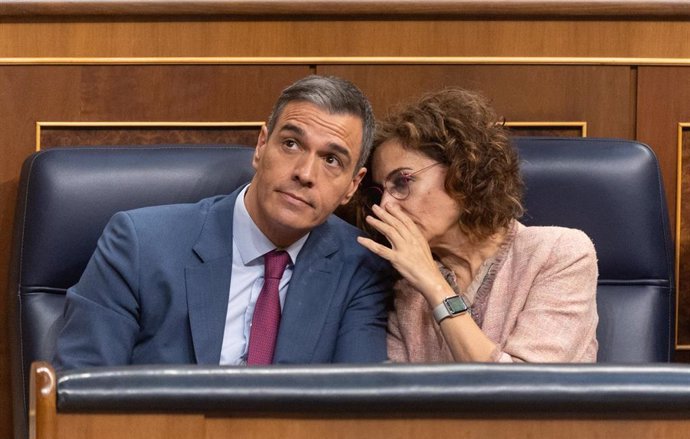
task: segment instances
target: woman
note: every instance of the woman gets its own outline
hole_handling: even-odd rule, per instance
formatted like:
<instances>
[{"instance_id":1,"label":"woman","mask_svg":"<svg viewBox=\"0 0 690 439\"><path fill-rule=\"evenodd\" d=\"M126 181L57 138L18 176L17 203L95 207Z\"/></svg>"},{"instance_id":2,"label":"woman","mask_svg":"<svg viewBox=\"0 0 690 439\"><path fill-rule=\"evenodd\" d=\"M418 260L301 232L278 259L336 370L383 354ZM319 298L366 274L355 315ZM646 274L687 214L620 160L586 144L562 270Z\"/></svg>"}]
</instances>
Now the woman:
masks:
<instances>
[{"instance_id":1,"label":"woman","mask_svg":"<svg viewBox=\"0 0 690 439\"><path fill-rule=\"evenodd\" d=\"M392 361L430 362L595 362L597 349L596 330L598 319L595 299L597 275L596 255L590 239L581 231L558 227L526 227L516 220L524 213L521 202L522 186L517 156L502 125L483 97L471 92L455 88L429 94L383 121L379 127L370 165L372 186L364 194L369 209L363 225L384 237L388 245L383 245L369 238L359 237L360 244L389 261L402 277L395 285L394 307L389 317L388 354Z\"/></svg>"}]
</instances>

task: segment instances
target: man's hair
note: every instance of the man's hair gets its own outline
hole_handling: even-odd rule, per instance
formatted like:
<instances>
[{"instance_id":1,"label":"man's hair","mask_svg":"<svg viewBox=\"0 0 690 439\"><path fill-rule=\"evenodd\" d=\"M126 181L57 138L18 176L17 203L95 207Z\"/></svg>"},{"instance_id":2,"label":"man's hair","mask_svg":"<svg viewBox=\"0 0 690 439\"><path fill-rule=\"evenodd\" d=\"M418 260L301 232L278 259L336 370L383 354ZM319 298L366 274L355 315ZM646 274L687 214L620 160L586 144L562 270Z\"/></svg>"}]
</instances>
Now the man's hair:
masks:
<instances>
[{"instance_id":1,"label":"man's hair","mask_svg":"<svg viewBox=\"0 0 690 439\"><path fill-rule=\"evenodd\" d=\"M445 183L445 191L462 206L459 223L462 230L472 238L481 240L508 226L512 220L523 215L522 196L523 186L517 153L511 144L508 133L485 97L478 93L458 88L448 88L443 90L426 94L416 101L391 114L379 124L374 143L374 149L389 140L397 140L406 148L422 154L448 167Z\"/></svg>"},{"instance_id":2,"label":"man's hair","mask_svg":"<svg viewBox=\"0 0 690 439\"><path fill-rule=\"evenodd\" d=\"M362 140L360 154L355 167L355 173L365 164L370 154L373 141L375 126L375 121L371 104L361 90L352 83L344 79L332 76L311 75L297 81L283 90L275 104L269 117L267 125L268 136L270 137L281 114L287 104L298 101L311 103L333 114L348 114L358 117L362 120Z\"/></svg>"}]
</instances>

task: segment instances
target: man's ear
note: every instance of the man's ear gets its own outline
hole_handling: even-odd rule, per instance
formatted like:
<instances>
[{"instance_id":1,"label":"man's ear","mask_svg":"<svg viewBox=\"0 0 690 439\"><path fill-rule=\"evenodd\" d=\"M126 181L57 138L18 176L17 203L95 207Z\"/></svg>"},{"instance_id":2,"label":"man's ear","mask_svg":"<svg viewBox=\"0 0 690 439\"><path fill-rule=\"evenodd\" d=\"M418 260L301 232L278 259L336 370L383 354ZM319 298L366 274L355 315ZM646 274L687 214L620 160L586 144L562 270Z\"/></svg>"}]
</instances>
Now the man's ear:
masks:
<instances>
[{"instance_id":1,"label":"man's ear","mask_svg":"<svg viewBox=\"0 0 690 439\"><path fill-rule=\"evenodd\" d=\"M345 205L351 200L359 186L360 183L367 172L367 169L363 166L353 177L350 188L341 202L341 205Z\"/></svg>"},{"instance_id":2,"label":"man's ear","mask_svg":"<svg viewBox=\"0 0 690 439\"><path fill-rule=\"evenodd\" d=\"M252 166L256 169L260 161L268 141L267 127L265 123L261 128L257 141L255 148L255 150L252 161Z\"/></svg>"}]
</instances>

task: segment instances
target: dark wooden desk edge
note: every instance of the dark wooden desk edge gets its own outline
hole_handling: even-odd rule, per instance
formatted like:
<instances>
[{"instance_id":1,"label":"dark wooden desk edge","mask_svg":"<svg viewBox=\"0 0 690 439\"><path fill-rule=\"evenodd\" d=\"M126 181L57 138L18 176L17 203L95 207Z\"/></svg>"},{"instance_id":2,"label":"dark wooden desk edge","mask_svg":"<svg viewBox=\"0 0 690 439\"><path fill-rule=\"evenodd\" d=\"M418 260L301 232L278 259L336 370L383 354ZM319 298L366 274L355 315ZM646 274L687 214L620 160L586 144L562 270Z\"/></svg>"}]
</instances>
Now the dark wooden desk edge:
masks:
<instances>
[{"instance_id":1,"label":"dark wooden desk edge","mask_svg":"<svg viewBox=\"0 0 690 439\"><path fill-rule=\"evenodd\" d=\"M592 19L668 19L681 20L690 19L690 0L519 0L267 0L67 0L4 0L0 5L0 17L84 16L212 16L265 18L269 17L298 18L321 17L326 16L333 17L362 18L374 16L408 18L432 16L445 19L472 18L503 19L515 18Z\"/></svg>"}]
</instances>

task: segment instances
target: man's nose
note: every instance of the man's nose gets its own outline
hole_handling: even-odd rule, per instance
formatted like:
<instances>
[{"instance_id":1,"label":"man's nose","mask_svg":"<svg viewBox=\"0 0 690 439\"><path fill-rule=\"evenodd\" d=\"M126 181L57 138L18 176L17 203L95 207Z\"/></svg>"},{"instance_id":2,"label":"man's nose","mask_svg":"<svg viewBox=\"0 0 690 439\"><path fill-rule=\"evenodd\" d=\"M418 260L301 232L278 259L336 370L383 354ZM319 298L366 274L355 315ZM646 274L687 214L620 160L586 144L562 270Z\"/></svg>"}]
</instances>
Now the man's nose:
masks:
<instances>
[{"instance_id":1,"label":"man's nose","mask_svg":"<svg viewBox=\"0 0 690 439\"><path fill-rule=\"evenodd\" d=\"M304 154L297 162L294 170L294 174L293 178L301 183L302 185L310 187L314 184L317 173L318 159L315 155L309 154Z\"/></svg>"}]
</instances>

